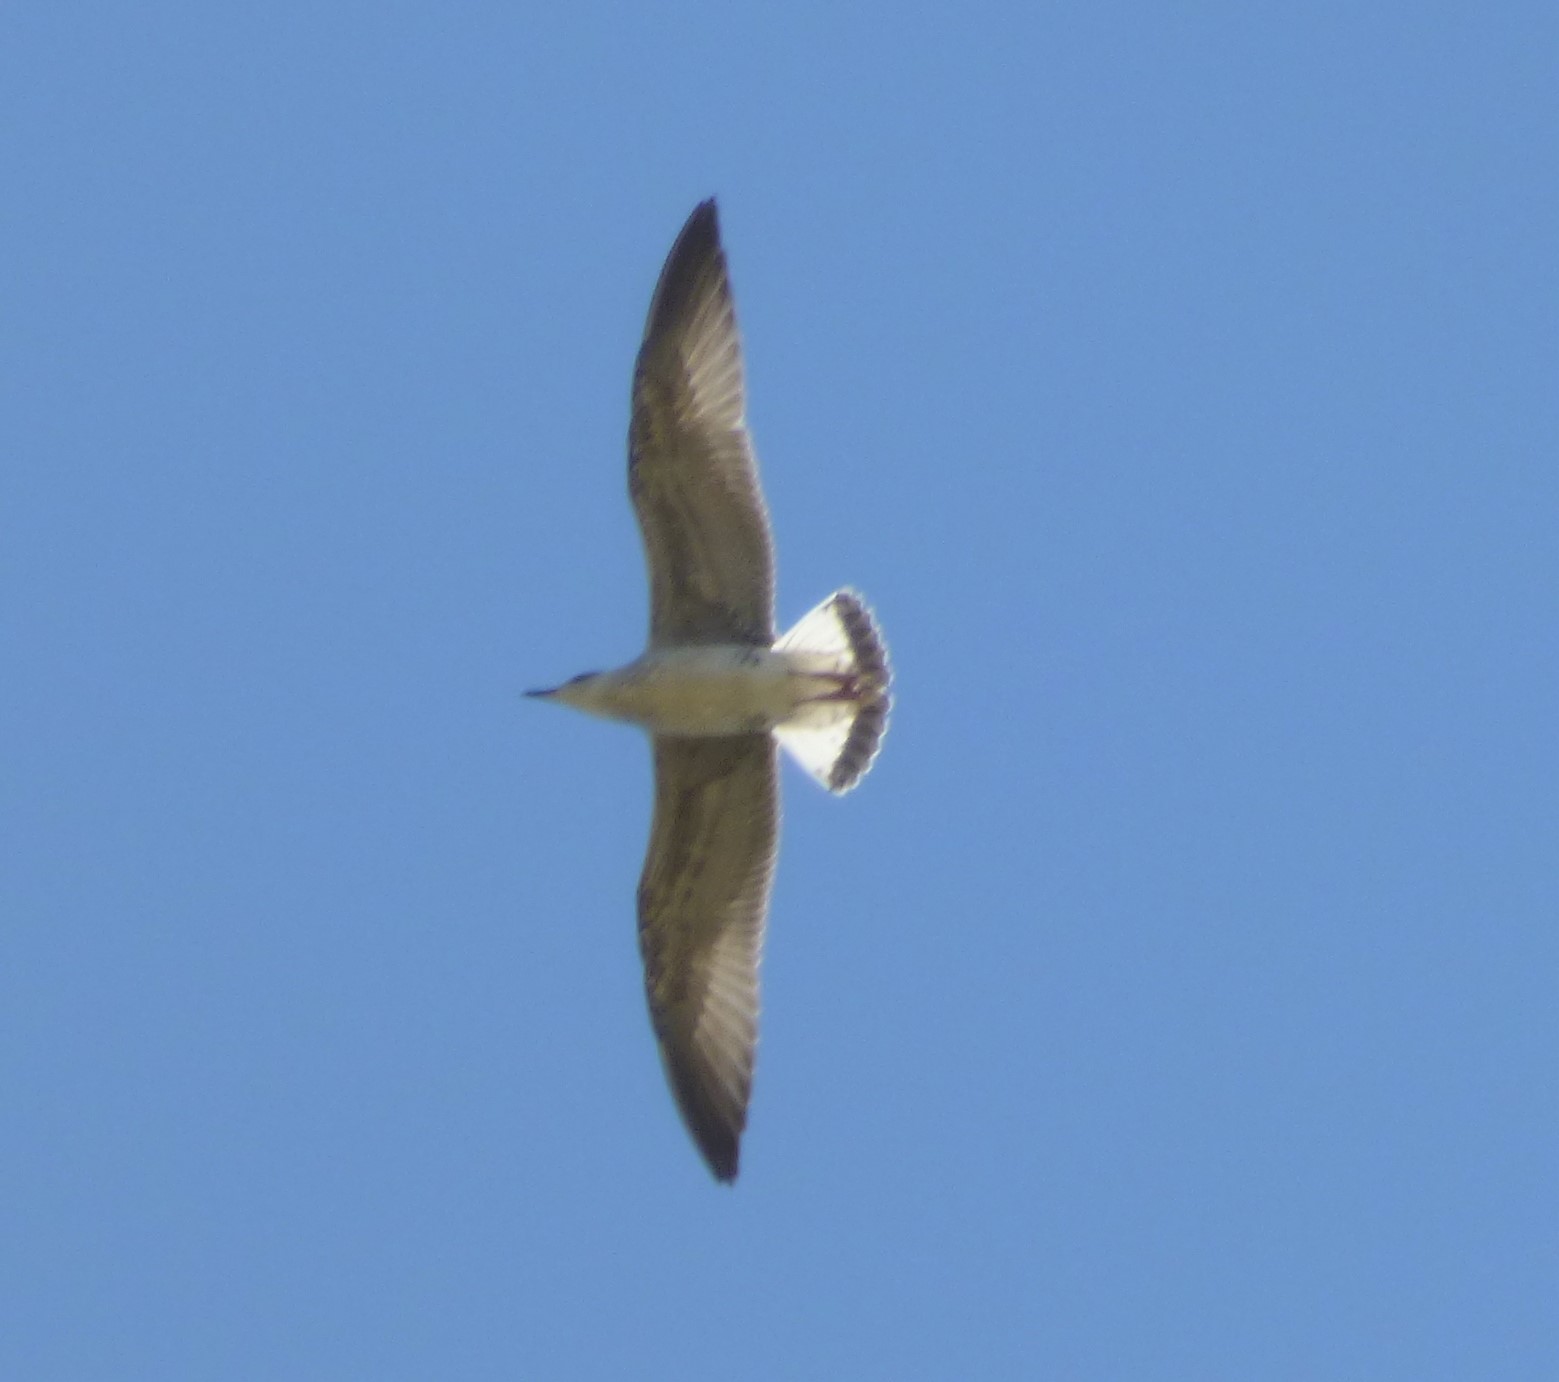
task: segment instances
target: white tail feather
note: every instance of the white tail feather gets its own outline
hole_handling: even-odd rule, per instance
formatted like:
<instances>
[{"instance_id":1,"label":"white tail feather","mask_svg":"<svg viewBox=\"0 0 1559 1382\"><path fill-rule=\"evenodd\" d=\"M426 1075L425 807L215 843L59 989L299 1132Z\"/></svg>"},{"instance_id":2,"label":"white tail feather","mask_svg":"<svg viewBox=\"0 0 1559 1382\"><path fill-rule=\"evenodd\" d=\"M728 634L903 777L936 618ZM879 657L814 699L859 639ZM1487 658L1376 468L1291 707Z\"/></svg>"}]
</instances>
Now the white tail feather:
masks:
<instances>
[{"instance_id":1,"label":"white tail feather","mask_svg":"<svg viewBox=\"0 0 1559 1382\"><path fill-rule=\"evenodd\" d=\"M840 590L812 610L775 644L775 649L807 655L807 670L847 677L847 694L839 698L811 701L775 732L780 743L819 783L836 794L850 790L868 770L885 733L890 705L889 688L891 677L886 646L865 603L853 591Z\"/></svg>"}]
</instances>

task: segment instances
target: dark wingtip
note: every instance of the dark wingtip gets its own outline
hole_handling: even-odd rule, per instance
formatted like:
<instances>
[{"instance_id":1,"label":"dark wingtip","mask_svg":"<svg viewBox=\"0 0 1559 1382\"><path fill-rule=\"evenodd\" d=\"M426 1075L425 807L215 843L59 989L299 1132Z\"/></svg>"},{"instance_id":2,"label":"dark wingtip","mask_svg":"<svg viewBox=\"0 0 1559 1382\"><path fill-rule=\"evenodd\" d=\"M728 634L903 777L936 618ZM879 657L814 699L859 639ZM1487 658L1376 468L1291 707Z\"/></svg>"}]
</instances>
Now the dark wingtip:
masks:
<instances>
[{"instance_id":1,"label":"dark wingtip","mask_svg":"<svg viewBox=\"0 0 1559 1382\"><path fill-rule=\"evenodd\" d=\"M643 351L653 353L665 339L672 338L701 303L712 297L729 296L716 202L713 197L699 204L684 223L663 266L647 315ZM640 367L644 367L644 356L641 352Z\"/></svg>"},{"instance_id":2,"label":"dark wingtip","mask_svg":"<svg viewBox=\"0 0 1559 1382\"><path fill-rule=\"evenodd\" d=\"M746 1119L746 1091L735 1108L723 1107L712 1097L713 1090L696 1068L670 1057L662 1038L661 1047L664 1067L682 1120L698 1151L716 1180L726 1184L734 1182L738 1174L741 1139Z\"/></svg>"},{"instance_id":3,"label":"dark wingtip","mask_svg":"<svg viewBox=\"0 0 1559 1382\"><path fill-rule=\"evenodd\" d=\"M699 1151L715 1179L722 1184L731 1184L736 1180L739 1168L741 1129L715 1117L708 1116L711 1111L701 1110L696 1114L685 1104L683 1110L685 1122Z\"/></svg>"},{"instance_id":4,"label":"dark wingtip","mask_svg":"<svg viewBox=\"0 0 1559 1382\"><path fill-rule=\"evenodd\" d=\"M721 248L718 210L716 200L712 197L698 204L686 220L668 256L666 268L668 272L674 264L697 265L719 254Z\"/></svg>"},{"instance_id":5,"label":"dark wingtip","mask_svg":"<svg viewBox=\"0 0 1559 1382\"><path fill-rule=\"evenodd\" d=\"M733 1144L728 1149L722 1148L717 1150L706 1147L701 1147L712 1174L718 1183L726 1185L733 1185L737 1179L739 1167L739 1148Z\"/></svg>"}]
</instances>

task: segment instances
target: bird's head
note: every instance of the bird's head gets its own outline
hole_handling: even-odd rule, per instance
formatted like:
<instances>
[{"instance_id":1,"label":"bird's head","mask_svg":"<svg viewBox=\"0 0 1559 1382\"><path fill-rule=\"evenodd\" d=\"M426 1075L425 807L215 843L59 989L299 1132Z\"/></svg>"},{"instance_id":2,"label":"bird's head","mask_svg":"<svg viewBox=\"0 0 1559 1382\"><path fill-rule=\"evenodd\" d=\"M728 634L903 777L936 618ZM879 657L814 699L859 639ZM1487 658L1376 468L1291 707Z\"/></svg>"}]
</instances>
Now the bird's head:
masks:
<instances>
[{"instance_id":1,"label":"bird's head","mask_svg":"<svg viewBox=\"0 0 1559 1382\"><path fill-rule=\"evenodd\" d=\"M598 683L604 674L598 672L587 672L574 677L561 685L553 688L530 690L523 693L528 697L552 700L583 710L592 710L599 698L600 687Z\"/></svg>"}]
</instances>

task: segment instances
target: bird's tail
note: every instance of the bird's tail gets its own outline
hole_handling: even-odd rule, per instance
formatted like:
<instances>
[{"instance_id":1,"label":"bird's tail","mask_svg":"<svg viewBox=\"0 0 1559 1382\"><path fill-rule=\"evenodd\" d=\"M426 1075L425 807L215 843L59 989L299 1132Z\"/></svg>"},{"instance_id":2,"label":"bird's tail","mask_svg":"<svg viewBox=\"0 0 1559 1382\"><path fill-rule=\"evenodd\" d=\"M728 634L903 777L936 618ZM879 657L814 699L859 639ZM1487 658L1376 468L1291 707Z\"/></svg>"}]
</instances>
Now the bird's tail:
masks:
<instances>
[{"instance_id":1,"label":"bird's tail","mask_svg":"<svg viewBox=\"0 0 1559 1382\"><path fill-rule=\"evenodd\" d=\"M777 650L806 655L806 669L833 683L829 694L808 702L775 732L781 744L814 778L833 793L848 792L869 769L887 727L891 675L886 646L868 608L856 593L841 589L808 613L774 645Z\"/></svg>"}]
</instances>

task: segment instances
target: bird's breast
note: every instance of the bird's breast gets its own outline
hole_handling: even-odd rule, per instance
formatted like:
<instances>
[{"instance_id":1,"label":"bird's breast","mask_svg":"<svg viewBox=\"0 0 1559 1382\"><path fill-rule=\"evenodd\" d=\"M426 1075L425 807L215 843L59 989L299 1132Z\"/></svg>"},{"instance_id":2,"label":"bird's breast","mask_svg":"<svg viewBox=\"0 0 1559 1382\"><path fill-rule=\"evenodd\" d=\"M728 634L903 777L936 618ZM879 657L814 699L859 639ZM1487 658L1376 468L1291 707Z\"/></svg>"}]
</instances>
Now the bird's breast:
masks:
<instances>
[{"instance_id":1,"label":"bird's breast","mask_svg":"<svg viewBox=\"0 0 1559 1382\"><path fill-rule=\"evenodd\" d=\"M610 687L603 687L605 712L663 735L708 736L765 732L786 721L812 693L811 678L794 670L791 657L772 649L740 645L717 645L653 650L609 677Z\"/></svg>"}]
</instances>

